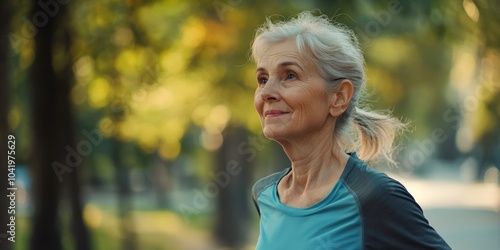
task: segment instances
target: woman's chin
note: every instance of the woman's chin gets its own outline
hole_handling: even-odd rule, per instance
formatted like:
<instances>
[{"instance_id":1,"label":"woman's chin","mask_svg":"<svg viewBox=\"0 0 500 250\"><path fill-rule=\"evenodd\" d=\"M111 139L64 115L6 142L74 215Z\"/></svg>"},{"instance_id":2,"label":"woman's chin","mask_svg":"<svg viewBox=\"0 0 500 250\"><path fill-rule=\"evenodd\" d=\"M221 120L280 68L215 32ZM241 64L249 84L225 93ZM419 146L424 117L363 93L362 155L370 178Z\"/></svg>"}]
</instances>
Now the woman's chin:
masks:
<instances>
[{"instance_id":1,"label":"woman's chin","mask_svg":"<svg viewBox=\"0 0 500 250\"><path fill-rule=\"evenodd\" d=\"M264 136L268 138L269 139L273 140L277 140L284 137L286 133L283 132L285 131L269 128L264 128L263 131Z\"/></svg>"},{"instance_id":2,"label":"woman's chin","mask_svg":"<svg viewBox=\"0 0 500 250\"><path fill-rule=\"evenodd\" d=\"M263 133L266 138L270 139L274 139L274 133L271 131L269 131L265 129L263 129Z\"/></svg>"}]
</instances>

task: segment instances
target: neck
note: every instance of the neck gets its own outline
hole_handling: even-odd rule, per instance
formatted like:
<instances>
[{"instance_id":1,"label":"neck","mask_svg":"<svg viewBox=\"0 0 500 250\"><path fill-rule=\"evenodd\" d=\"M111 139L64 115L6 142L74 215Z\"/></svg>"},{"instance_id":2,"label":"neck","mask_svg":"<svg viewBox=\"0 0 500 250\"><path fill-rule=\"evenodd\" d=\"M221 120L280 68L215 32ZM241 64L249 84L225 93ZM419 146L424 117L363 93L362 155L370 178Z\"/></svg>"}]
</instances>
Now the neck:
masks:
<instances>
[{"instance_id":1,"label":"neck","mask_svg":"<svg viewBox=\"0 0 500 250\"><path fill-rule=\"evenodd\" d=\"M284 149L292 164L292 170L286 179L285 185L298 191L303 192L337 180L341 174L349 157L341 148L337 140L328 130L323 133L315 133L300 140L288 140L280 143Z\"/></svg>"}]
</instances>

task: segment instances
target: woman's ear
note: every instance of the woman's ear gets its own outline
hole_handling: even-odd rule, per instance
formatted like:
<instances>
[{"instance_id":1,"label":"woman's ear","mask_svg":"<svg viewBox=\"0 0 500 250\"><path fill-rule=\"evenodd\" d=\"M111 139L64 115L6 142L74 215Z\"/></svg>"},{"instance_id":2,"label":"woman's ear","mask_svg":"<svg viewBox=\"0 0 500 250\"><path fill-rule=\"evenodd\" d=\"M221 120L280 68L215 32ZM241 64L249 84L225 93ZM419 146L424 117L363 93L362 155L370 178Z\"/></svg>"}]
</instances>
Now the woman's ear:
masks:
<instances>
[{"instance_id":1,"label":"woman's ear","mask_svg":"<svg viewBox=\"0 0 500 250\"><path fill-rule=\"evenodd\" d=\"M330 114L335 117L340 117L338 116L342 115L349 105L350 102L352 98L354 92L354 88L352 83L349 79L344 79L339 85L336 90L332 95L330 110Z\"/></svg>"}]
</instances>

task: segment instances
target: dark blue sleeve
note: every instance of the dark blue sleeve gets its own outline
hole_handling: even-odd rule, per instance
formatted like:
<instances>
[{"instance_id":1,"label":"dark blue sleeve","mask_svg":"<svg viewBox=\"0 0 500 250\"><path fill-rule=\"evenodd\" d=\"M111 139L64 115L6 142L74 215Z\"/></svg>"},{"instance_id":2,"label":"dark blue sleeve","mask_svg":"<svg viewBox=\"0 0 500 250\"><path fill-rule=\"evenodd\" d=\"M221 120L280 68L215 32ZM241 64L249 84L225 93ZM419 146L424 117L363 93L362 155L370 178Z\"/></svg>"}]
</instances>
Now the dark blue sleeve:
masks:
<instances>
[{"instance_id":1,"label":"dark blue sleeve","mask_svg":"<svg viewBox=\"0 0 500 250\"><path fill-rule=\"evenodd\" d=\"M421 208L403 185L384 174L375 171L364 165L354 169L345 180L350 190L357 198L361 211L363 227L363 239L364 249L451 249L438 233L430 226L427 220L424 216Z\"/></svg>"}]
</instances>

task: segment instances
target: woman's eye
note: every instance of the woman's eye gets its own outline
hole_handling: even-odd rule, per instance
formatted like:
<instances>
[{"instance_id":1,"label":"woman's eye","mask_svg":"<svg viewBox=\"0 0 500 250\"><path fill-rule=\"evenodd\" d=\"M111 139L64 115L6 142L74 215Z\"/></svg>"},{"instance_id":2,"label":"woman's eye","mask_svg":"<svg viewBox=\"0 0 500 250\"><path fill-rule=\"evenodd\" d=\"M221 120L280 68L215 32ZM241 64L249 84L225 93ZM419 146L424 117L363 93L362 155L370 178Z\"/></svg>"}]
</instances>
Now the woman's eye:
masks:
<instances>
[{"instance_id":1,"label":"woman's eye","mask_svg":"<svg viewBox=\"0 0 500 250\"><path fill-rule=\"evenodd\" d=\"M261 84L266 84L268 80L267 78L263 77L259 77L258 79L258 83Z\"/></svg>"},{"instance_id":2,"label":"woman's eye","mask_svg":"<svg viewBox=\"0 0 500 250\"><path fill-rule=\"evenodd\" d=\"M292 73L288 73L286 76L286 79L289 80L297 79L297 76L296 75Z\"/></svg>"}]
</instances>

